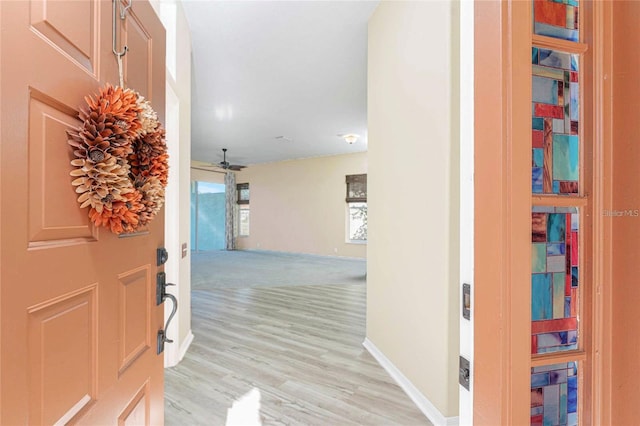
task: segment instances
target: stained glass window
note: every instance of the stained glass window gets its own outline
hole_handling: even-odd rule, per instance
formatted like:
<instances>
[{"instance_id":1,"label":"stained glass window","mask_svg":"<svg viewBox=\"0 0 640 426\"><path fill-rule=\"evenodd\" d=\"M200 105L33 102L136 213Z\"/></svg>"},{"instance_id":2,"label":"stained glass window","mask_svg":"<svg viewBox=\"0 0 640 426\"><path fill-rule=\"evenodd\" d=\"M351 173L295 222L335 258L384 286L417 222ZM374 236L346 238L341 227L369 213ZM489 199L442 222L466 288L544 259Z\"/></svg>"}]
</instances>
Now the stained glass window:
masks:
<instances>
[{"instance_id":1,"label":"stained glass window","mask_svg":"<svg viewBox=\"0 0 640 426\"><path fill-rule=\"evenodd\" d=\"M579 253L580 214L577 207L559 207L535 205L532 210L531 291L531 351L533 355L555 353L578 349L580 337L578 331L580 292ZM532 194L563 195L580 195L581 154L580 125L580 92L579 55L541 47L532 47ZM576 361L558 363L557 357L552 364L531 368L531 400L530 425L535 426L578 425L578 365ZM533 0L533 31L536 35L574 42L580 42L579 0Z\"/></svg>"},{"instance_id":2,"label":"stained glass window","mask_svg":"<svg viewBox=\"0 0 640 426\"><path fill-rule=\"evenodd\" d=\"M532 192L548 194L578 194L579 170L579 85L578 55L533 47L532 52L532 65L533 69L532 86Z\"/></svg>"},{"instance_id":3,"label":"stained glass window","mask_svg":"<svg viewBox=\"0 0 640 426\"><path fill-rule=\"evenodd\" d=\"M540 35L577 42L579 39L579 7L578 0L534 0L533 12L534 22L534 33Z\"/></svg>"},{"instance_id":4,"label":"stained glass window","mask_svg":"<svg viewBox=\"0 0 640 426\"><path fill-rule=\"evenodd\" d=\"M577 362L572 362L535 367L531 369L531 426L557 426L573 426L578 424L577 404L578 400L578 377Z\"/></svg>"},{"instance_id":5,"label":"stained glass window","mask_svg":"<svg viewBox=\"0 0 640 426\"><path fill-rule=\"evenodd\" d=\"M532 213L532 251L531 306L532 320L531 353L536 354L577 349L578 345L579 260L578 253L579 215L576 207L554 207L534 206Z\"/></svg>"}]
</instances>

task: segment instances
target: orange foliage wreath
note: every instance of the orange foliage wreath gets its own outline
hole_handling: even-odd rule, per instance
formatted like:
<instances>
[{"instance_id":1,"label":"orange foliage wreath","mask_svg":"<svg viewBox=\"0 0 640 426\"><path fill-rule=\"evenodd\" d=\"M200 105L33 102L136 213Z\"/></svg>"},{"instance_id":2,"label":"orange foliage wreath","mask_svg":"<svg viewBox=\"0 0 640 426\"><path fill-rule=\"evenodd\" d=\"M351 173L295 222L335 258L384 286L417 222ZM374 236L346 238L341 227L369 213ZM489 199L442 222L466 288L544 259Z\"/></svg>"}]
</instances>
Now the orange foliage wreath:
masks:
<instances>
[{"instance_id":1,"label":"orange foliage wreath","mask_svg":"<svg viewBox=\"0 0 640 426\"><path fill-rule=\"evenodd\" d=\"M75 159L70 162L74 168L70 174L76 178L72 183L75 188L81 208L89 208L89 218L95 225L108 227L113 233L133 232L149 223L163 205L168 175L168 157L164 130L149 102L133 90L107 84L96 98L84 97L89 109L80 111L80 118L84 123L75 130L68 132L68 143L73 147Z\"/></svg>"}]
</instances>

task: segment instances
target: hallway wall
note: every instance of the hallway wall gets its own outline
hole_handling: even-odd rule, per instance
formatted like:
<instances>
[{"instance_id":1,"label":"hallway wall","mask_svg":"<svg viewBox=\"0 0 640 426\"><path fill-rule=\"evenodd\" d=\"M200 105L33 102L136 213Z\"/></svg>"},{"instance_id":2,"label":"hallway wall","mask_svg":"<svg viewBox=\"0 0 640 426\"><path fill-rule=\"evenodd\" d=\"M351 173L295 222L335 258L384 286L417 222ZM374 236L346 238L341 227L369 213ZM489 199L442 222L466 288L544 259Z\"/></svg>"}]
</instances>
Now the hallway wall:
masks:
<instances>
[{"instance_id":1,"label":"hallway wall","mask_svg":"<svg viewBox=\"0 0 640 426\"><path fill-rule=\"evenodd\" d=\"M250 183L250 237L238 237L236 246L240 249L255 249L349 257L366 258L367 244L346 242L346 226L347 214L345 198L346 194L345 175L367 173L367 152L330 156L252 165L241 172L237 173L236 183Z\"/></svg>"},{"instance_id":2,"label":"hallway wall","mask_svg":"<svg viewBox=\"0 0 640 426\"><path fill-rule=\"evenodd\" d=\"M435 424L453 422L458 414L458 389L459 319L458 292L459 270L459 137L458 71L459 3L440 2L381 2L369 22L368 90L369 162L369 228L367 296L367 340L393 365L424 398L423 411L430 411Z\"/></svg>"},{"instance_id":3,"label":"hallway wall","mask_svg":"<svg viewBox=\"0 0 640 426\"><path fill-rule=\"evenodd\" d=\"M191 136L191 44L190 33L181 2L177 0L165 1L151 0L151 4L165 27L167 36L166 88L167 110L167 141L169 156L169 180L166 192L165 213L165 245L170 255L165 267L168 282L177 284L168 291L178 297L179 309L167 332L174 342L165 346L165 366L175 365L183 356L193 338L191 330L191 297L190 242L190 158ZM165 303L165 319L170 315L171 303ZM187 244L187 252L184 258L181 254L183 244Z\"/></svg>"},{"instance_id":4,"label":"hallway wall","mask_svg":"<svg viewBox=\"0 0 640 426\"><path fill-rule=\"evenodd\" d=\"M191 181L198 181L215 183L224 184L224 173L220 173L209 171L199 169L191 168Z\"/></svg>"}]
</instances>

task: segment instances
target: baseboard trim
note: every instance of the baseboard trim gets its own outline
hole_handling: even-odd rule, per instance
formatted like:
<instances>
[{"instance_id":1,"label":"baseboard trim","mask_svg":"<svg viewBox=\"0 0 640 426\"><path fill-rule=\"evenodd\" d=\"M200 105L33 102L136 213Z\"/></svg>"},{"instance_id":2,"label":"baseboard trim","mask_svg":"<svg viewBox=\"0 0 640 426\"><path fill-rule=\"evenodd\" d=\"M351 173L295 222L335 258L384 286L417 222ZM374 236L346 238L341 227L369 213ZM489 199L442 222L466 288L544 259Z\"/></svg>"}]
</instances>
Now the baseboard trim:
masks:
<instances>
[{"instance_id":1,"label":"baseboard trim","mask_svg":"<svg viewBox=\"0 0 640 426\"><path fill-rule=\"evenodd\" d=\"M367 337L362 344L367 350L386 371L411 399L429 420L436 426L457 426L459 423L459 417L445 417L403 374Z\"/></svg>"},{"instance_id":2,"label":"baseboard trim","mask_svg":"<svg viewBox=\"0 0 640 426\"><path fill-rule=\"evenodd\" d=\"M183 341L180 347L178 355L178 363L181 362L194 339L194 335L190 329L186 337Z\"/></svg>"}]
</instances>

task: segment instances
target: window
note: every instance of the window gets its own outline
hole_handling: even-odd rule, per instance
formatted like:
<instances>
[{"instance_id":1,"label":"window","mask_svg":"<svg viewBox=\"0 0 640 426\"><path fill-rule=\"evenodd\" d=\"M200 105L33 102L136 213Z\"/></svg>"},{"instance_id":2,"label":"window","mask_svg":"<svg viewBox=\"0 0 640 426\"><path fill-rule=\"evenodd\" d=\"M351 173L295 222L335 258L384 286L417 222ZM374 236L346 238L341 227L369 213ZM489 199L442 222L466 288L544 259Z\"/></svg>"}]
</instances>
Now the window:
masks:
<instances>
[{"instance_id":1,"label":"window","mask_svg":"<svg viewBox=\"0 0 640 426\"><path fill-rule=\"evenodd\" d=\"M352 242L367 242L367 174L360 174L358 175L346 175L346 200L348 209L348 240Z\"/></svg>"},{"instance_id":2,"label":"window","mask_svg":"<svg viewBox=\"0 0 640 426\"><path fill-rule=\"evenodd\" d=\"M531 212L531 294L526 307L531 309L531 326L527 331L531 336L531 424L558 424L573 425L587 423L581 413L589 413L590 398L580 394L593 380L590 369L594 337L583 309L592 303L593 272L585 272L583 265L588 264L587 271L593 270L593 263L598 264L597 255L591 259L580 252L581 247L588 247L594 233L588 212L592 200L584 186L590 186L582 171L593 150L586 149L584 132L592 123L585 123L594 112L581 113L585 88L589 92L590 81L585 87L581 69L585 63L580 54L587 50L587 45L580 45L579 16L582 12L578 1L557 9L558 2L535 1L533 46L531 52L532 74L532 191L532 195L545 194L546 198L534 199ZM589 74L599 74L592 64Z\"/></svg>"},{"instance_id":3,"label":"window","mask_svg":"<svg viewBox=\"0 0 640 426\"><path fill-rule=\"evenodd\" d=\"M238 233L239 236L249 236L250 228L250 211L248 205L242 205L239 210L239 214L238 218L239 222Z\"/></svg>"},{"instance_id":4,"label":"window","mask_svg":"<svg viewBox=\"0 0 640 426\"><path fill-rule=\"evenodd\" d=\"M192 181L191 186L191 248L196 251L219 250L224 249L225 245L225 185L216 183L197 181Z\"/></svg>"},{"instance_id":5,"label":"window","mask_svg":"<svg viewBox=\"0 0 640 426\"><path fill-rule=\"evenodd\" d=\"M243 183L235 185L237 186L237 204L249 204L250 194L249 183Z\"/></svg>"},{"instance_id":6,"label":"window","mask_svg":"<svg viewBox=\"0 0 640 426\"><path fill-rule=\"evenodd\" d=\"M236 185L238 210L237 209L238 226L237 228L238 236L244 237L249 236L250 228L250 209L249 205L250 195L249 183L241 183Z\"/></svg>"}]
</instances>

